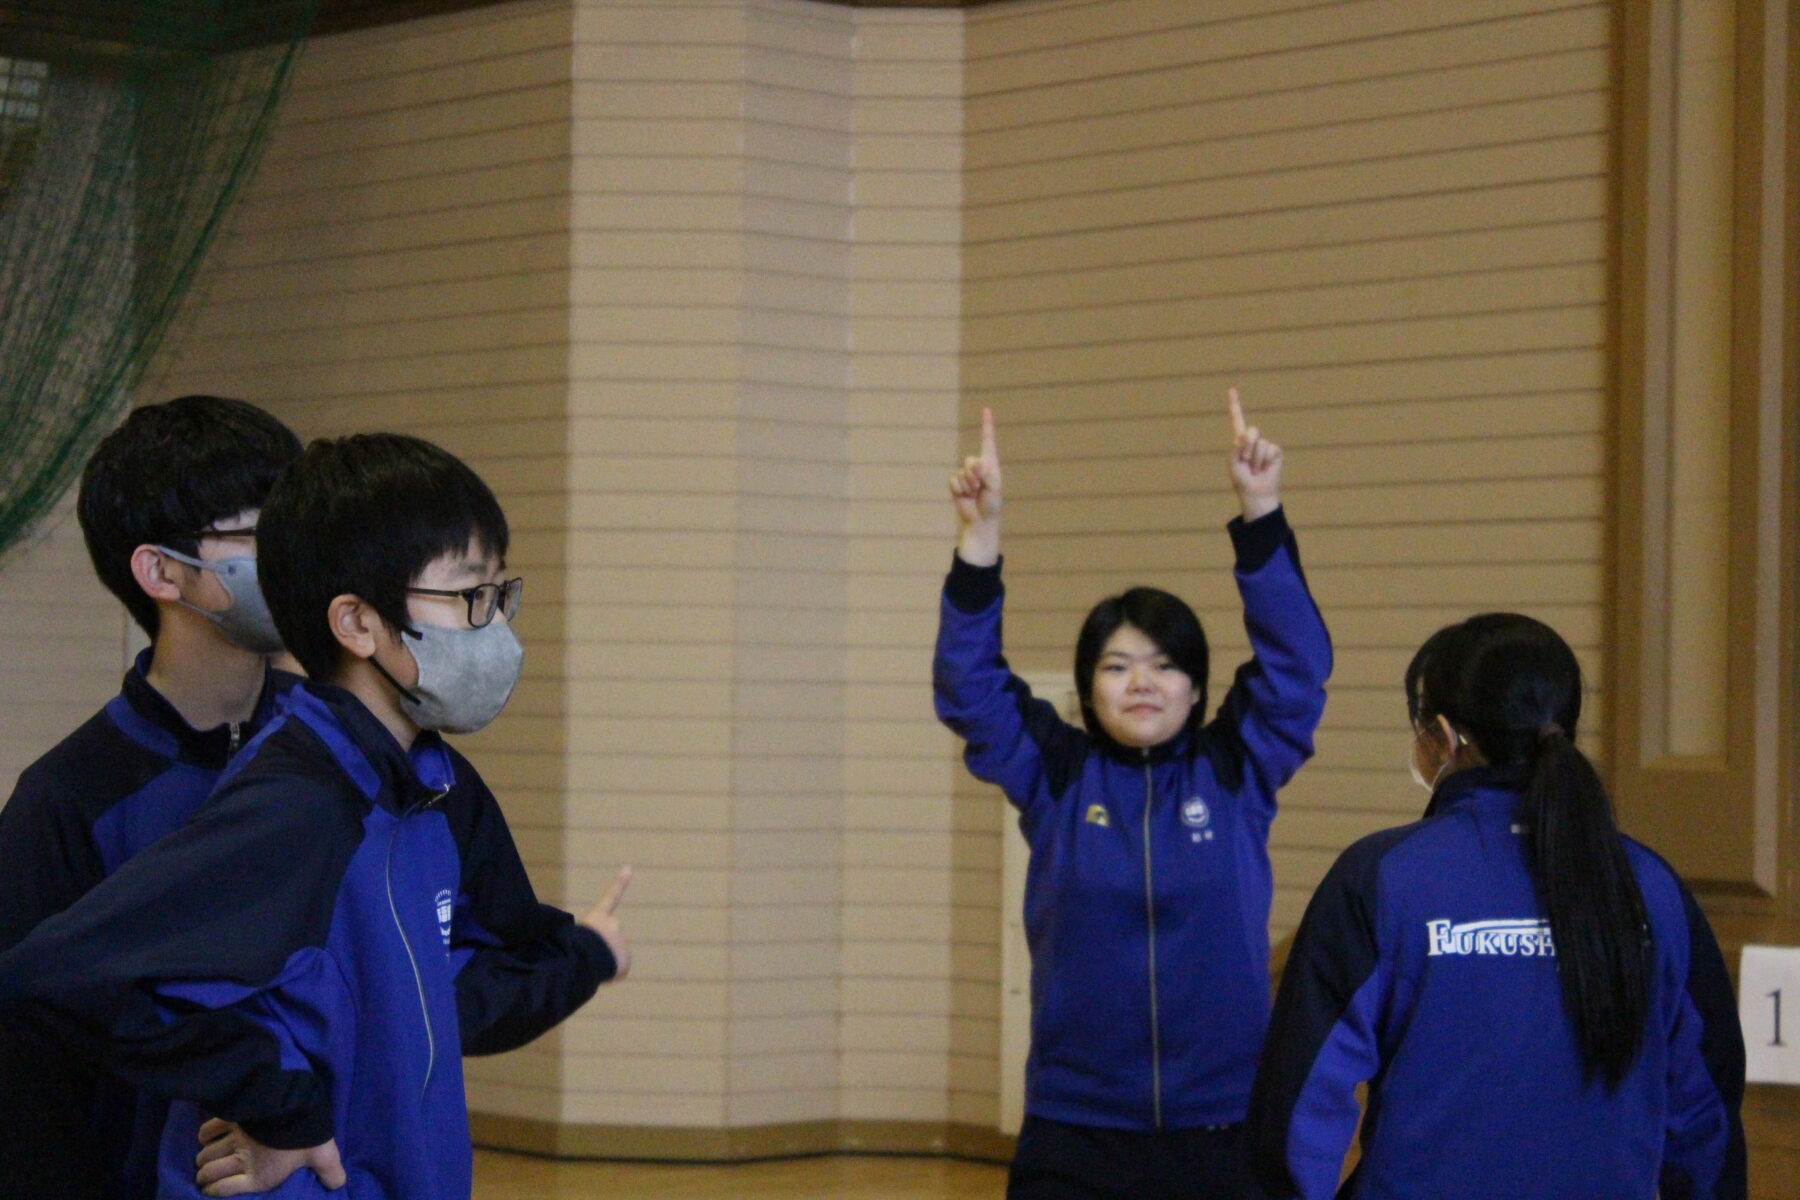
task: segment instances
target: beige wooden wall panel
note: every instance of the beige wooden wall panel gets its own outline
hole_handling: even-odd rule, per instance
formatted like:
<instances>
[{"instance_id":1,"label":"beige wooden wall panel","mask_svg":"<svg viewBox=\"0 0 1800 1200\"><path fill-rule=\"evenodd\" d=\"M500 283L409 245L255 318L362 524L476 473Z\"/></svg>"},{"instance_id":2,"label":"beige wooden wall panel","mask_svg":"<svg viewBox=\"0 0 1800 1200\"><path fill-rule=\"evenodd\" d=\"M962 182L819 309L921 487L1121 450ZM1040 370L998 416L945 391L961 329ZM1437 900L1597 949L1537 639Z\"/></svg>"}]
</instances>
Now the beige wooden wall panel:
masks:
<instances>
[{"instance_id":1,"label":"beige wooden wall panel","mask_svg":"<svg viewBox=\"0 0 1800 1200\"><path fill-rule=\"evenodd\" d=\"M951 520L943 480L957 451L962 17L958 13L872 12L858 13L854 100L856 222L850 281L849 501L843 877L843 960L839 994L844 1118L938 1122L955 1117L951 938L961 846L953 821L948 740L932 716L929 678L938 590L949 558Z\"/></svg>"},{"instance_id":2,"label":"beige wooden wall panel","mask_svg":"<svg viewBox=\"0 0 1800 1200\"><path fill-rule=\"evenodd\" d=\"M501 799L535 882L550 901L581 906L588 898L585 878L572 895L564 890L562 813L566 766L565 587L569 579L563 469L567 439L569 128L571 19L564 2L528 0L469 13L317 39L306 46L263 164L202 273L194 297L141 394L150 399L201 389L264 403L306 437L388 428L429 438L467 459L498 493L514 532L509 564L529 580L519 628L527 649L525 678L505 714L488 732L460 740ZM553 1120L559 1115L561 1065L555 1036L521 1052L468 1062L470 1104L477 1110Z\"/></svg>"},{"instance_id":3,"label":"beige wooden wall panel","mask_svg":"<svg viewBox=\"0 0 1800 1200\"><path fill-rule=\"evenodd\" d=\"M837 993L840 956L847 499L853 13L789 0L744 3L584 3L577 16L572 512L590 586L575 593L588 618L580 654L598 694L630 684L655 660L660 720L636 743L591 744L598 791L571 797L571 822L602 837L626 822L626 841L665 848L655 873L643 867L644 889L670 905L620 1002L631 1023L573 1022L565 1119L578 1124L718 1127L836 1120L839 1092ZM571 855L571 872L600 885L606 866Z\"/></svg>"},{"instance_id":4,"label":"beige wooden wall panel","mask_svg":"<svg viewBox=\"0 0 1800 1200\"><path fill-rule=\"evenodd\" d=\"M1214 704L1246 648L1223 525L1236 508L1223 465L1225 387L1240 386L1252 417L1288 449L1286 501L1339 657L1316 759L1286 791L1272 846L1277 882L1271 937L1287 935L1331 858L1357 835L1416 816L1423 798L1406 780L1408 736L1398 682L1410 653L1435 627L1480 609L1519 608L1553 622L1576 646L1593 687L1586 730L1596 735L1602 691L1605 323L1611 55L1609 5L1548 0L1349 0L1327 4L1220 0L1043 0L970 11L967 23L963 426L995 407L1008 483L1009 652L1019 670L1064 670L1081 617L1096 598L1139 581L1167 586L1193 601L1215 642ZM956 928L956 951L969 973L956 1012L967 1027L964 1112L986 1114L995 1085L974 1024L988 1008L983 934L994 922L973 903ZM956 802L968 838L1001 835L988 792L964 778ZM959 886L991 897L999 853Z\"/></svg>"},{"instance_id":5,"label":"beige wooden wall panel","mask_svg":"<svg viewBox=\"0 0 1800 1200\"><path fill-rule=\"evenodd\" d=\"M94 714L116 693L126 660L126 611L98 581L90 565L76 517L73 490L26 539L0 559L0 636L8 650L0 662L0 753L0 807L11 794L20 772Z\"/></svg>"},{"instance_id":6,"label":"beige wooden wall panel","mask_svg":"<svg viewBox=\"0 0 1800 1200\"><path fill-rule=\"evenodd\" d=\"M732 1028L732 893L739 816L733 794L739 610L734 569L743 504L738 450L742 340L744 16L740 5L592 3L575 5L571 235L570 458L565 468L572 542L569 742L578 762L571 766L567 863L571 886L590 892L603 887L621 860L638 872L624 912L640 956L611 1013L578 1015L565 1029L569 1084L560 1116L577 1124L723 1127L726 1122ZM643 722L604 737L602 726L621 717Z\"/></svg>"},{"instance_id":7,"label":"beige wooden wall panel","mask_svg":"<svg viewBox=\"0 0 1800 1200\"><path fill-rule=\"evenodd\" d=\"M848 275L852 214L854 13L797 0L760 0L747 4L743 206L745 237L742 383L737 447L741 511L735 559L738 653L734 706L731 1056L727 1124L738 1126L835 1119L839 1111L838 1013L843 837L846 548L849 357Z\"/></svg>"}]
</instances>

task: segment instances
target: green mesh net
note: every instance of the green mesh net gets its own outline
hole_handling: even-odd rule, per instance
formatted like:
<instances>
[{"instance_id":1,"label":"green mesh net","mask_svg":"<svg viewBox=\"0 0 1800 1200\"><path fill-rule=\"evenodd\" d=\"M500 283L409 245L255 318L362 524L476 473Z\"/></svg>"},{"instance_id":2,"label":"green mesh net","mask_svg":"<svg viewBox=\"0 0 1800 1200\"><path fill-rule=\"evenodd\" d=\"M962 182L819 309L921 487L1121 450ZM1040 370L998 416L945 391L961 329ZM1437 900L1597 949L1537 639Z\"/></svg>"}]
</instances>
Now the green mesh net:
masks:
<instances>
[{"instance_id":1,"label":"green mesh net","mask_svg":"<svg viewBox=\"0 0 1800 1200\"><path fill-rule=\"evenodd\" d=\"M68 489L99 438L112 426L170 322L220 221L257 161L291 65L316 12L317 0L42 0L0 7L0 380L0 555L15 546Z\"/></svg>"}]
</instances>

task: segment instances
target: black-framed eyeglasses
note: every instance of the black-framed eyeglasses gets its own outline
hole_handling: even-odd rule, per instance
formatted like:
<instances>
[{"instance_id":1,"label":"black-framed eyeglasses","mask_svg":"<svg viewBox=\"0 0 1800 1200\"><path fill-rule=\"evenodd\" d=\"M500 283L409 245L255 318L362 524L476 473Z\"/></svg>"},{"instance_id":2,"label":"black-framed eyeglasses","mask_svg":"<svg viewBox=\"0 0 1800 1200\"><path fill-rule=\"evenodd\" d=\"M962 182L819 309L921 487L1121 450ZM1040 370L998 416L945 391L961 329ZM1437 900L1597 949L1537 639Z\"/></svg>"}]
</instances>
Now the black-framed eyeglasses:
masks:
<instances>
[{"instance_id":1,"label":"black-framed eyeglasses","mask_svg":"<svg viewBox=\"0 0 1800 1200\"><path fill-rule=\"evenodd\" d=\"M503 613L509 623L515 618L521 600L523 584L522 577L515 577L500 583L484 583L471 588L450 590L407 587L407 593L462 598L468 606L468 618L471 628L482 628L489 624L497 613Z\"/></svg>"}]
</instances>

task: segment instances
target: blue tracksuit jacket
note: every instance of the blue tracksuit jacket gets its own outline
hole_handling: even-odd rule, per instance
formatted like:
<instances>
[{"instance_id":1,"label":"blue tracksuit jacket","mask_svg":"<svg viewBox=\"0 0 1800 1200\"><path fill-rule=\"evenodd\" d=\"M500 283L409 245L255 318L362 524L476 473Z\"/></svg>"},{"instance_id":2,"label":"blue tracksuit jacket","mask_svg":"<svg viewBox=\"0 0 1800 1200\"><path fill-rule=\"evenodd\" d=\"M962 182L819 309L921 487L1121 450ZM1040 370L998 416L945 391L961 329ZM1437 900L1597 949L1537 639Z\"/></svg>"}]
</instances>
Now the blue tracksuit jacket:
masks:
<instances>
[{"instance_id":1,"label":"blue tracksuit jacket","mask_svg":"<svg viewBox=\"0 0 1800 1200\"><path fill-rule=\"evenodd\" d=\"M422 735L408 754L347 691L308 682L292 690L285 712L249 746L191 823L131 860L78 903L0 958L0 1017L76 1050L133 1083L176 1100L164 1134L159 1194L190 1198L201 1113L232 1119L269 1146L294 1148L336 1139L350 1180L343 1200L467 1200L472 1161L459 1056L510 1050L549 1028L586 1000L616 967L604 941L561 911L537 903L497 803L468 763L433 734ZM273 1196L325 1195L316 1177L303 1169Z\"/></svg>"},{"instance_id":2,"label":"blue tracksuit jacket","mask_svg":"<svg viewBox=\"0 0 1800 1200\"><path fill-rule=\"evenodd\" d=\"M1231 522L1239 586L1254 657L1240 669L1213 722L1145 752L1101 741L1065 723L1048 702L1033 699L1001 654L1002 591L997 567L981 571L957 560L946 584L934 670L937 715L966 742L965 760L974 776L999 785L1017 809L1031 852L1024 921L1032 956L1032 1041L1026 1080L1026 1111L1056 1121L1144 1132L1241 1121L1269 1011L1268 933L1272 880L1266 845L1277 791L1310 755L1332 660L1328 634L1307 589L1285 516L1279 511L1250 524Z\"/></svg>"},{"instance_id":3,"label":"blue tracksuit jacket","mask_svg":"<svg viewBox=\"0 0 1800 1200\"><path fill-rule=\"evenodd\" d=\"M63 911L149 844L184 824L213 789L231 754L266 724L297 677L280 671L268 671L261 699L250 722L195 731L146 678L153 652L146 648L125 676L119 693L96 714L24 771L0 816L0 951L11 948L46 919ZM32 1111L40 1118L29 1127L0 1121L0 1177L23 1189L34 1176L66 1198L147 1198L153 1190L154 1147L164 1105L114 1083L98 1081L89 1073L36 1047L0 1046L0 1111Z\"/></svg>"},{"instance_id":4,"label":"blue tracksuit jacket","mask_svg":"<svg viewBox=\"0 0 1800 1200\"><path fill-rule=\"evenodd\" d=\"M1704 916L1668 865L1633 840L1623 840L1645 901L1654 956L1650 1017L1640 1059L1616 1092L1585 1078L1563 1004L1549 932L1533 887L1515 818L1526 776L1519 769L1479 768L1453 774L1440 785L1425 821L1364 838L1341 855L1311 902L1284 973L1251 1113L1253 1146L1264 1191L1272 1197L1420 1200L1489 1196L1520 1200L1739 1200L1746 1195L1744 1138L1738 1115L1744 1080L1744 1054L1735 1001L1722 957ZM1359 1166L1340 1191L1339 1171L1357 1120L1356 1085L1371 1080Z\"/></svg>"}]
</instances>

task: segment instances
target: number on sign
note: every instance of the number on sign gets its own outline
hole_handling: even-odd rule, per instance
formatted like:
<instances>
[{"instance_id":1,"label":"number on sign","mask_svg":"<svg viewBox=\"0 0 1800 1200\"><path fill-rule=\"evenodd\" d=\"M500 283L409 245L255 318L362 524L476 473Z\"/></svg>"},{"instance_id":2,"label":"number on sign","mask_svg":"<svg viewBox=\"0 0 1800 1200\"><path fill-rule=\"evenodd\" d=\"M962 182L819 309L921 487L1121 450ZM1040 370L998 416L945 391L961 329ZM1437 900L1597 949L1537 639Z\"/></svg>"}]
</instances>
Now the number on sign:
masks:
<instances>
[{"instance_id":1,"label":"number on sign","mask_svg":"<svg viewBox=\"0 0 1800 1200\"><path fill-rule=\"evenodd\" d=\"M1800 997L1800 946L1751 945L1744 947L1739 976L1739 1018L1746 1055L1747 1079L1752 1082L1800 1085L1800 1037L1784 1030L1784 1024L1796 1027L1795 1012L1783 1012L1784 1002L1790 1009Z\"/></svg>"}]
</instances>

